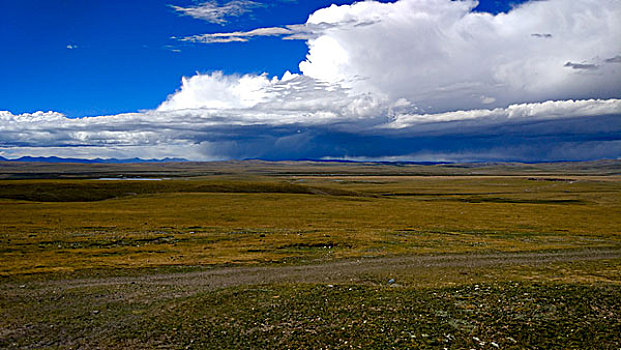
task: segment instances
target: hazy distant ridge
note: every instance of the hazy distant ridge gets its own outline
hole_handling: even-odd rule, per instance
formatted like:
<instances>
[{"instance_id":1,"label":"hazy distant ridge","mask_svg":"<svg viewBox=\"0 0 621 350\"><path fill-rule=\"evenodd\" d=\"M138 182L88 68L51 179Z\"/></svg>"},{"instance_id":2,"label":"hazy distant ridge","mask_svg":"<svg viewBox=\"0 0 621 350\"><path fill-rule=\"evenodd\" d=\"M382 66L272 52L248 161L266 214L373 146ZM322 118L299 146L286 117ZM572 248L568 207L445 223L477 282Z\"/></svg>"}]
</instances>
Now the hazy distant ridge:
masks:
<instances>
[{"instance_id":1,"label":"hazy distant ridge","mask_svg":"<svg viewBox=\"0 0 621 350\"><path fill-rule=\"evenodd\" d=\"M23 162L34 162L57 163L75 163L98 164L110 164L133 163L151 163L174 162L184 162L188 160L181 158L146 159L138 158L121 159L111 158L106 159L100 158L92 159L70 158L64 158L52 156L53 157L36 157L26 156L14 159L8 159L0 156L0 161Z\"/></svg>"}]
</instances>

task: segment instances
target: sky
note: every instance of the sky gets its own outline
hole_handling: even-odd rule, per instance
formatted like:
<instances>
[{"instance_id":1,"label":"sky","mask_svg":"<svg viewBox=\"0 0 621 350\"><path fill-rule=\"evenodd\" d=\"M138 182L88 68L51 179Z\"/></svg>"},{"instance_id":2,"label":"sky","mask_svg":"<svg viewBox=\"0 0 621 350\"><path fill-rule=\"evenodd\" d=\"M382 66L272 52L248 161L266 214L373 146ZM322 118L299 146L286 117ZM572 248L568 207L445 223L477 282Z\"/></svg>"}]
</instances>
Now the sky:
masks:
<instances>
[{"instance_id":1,"label":"sky","mask_svg":"<svg viewBox=\"0 0 621 350\"><path fill-rule=\"evenodd\" d=\"M354 1L302 0L217 0L207 1L171 0L98 1L94 0L0 0L0 156L7 158L26 156L53 156L77 158L181 158L201 161L257 158L270 160L317 159L404 161L546 161L614 159L621 158L621 20L620 0L521 0L517 1L431 0Z\"/></svg>"}]
</instances>

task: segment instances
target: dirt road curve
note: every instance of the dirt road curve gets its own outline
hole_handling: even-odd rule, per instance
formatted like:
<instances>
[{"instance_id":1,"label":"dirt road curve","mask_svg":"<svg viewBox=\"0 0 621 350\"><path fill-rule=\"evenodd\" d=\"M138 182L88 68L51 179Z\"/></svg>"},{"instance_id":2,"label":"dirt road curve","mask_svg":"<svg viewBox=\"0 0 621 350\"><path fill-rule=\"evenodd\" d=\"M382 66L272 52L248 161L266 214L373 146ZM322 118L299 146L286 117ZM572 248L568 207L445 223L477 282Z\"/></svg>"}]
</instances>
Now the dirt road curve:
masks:
<instances>
[{"instance_id":1,"label":"dirt road curve","mask_svg":"<svg viewBox=\"0 0 621 350\"><path fill-rule=\"evenodd\" d=\"M333 283L342 283L356 281L364 274L397 271L413 271L426 268L477 267L524 264L529 265L537 265L549 263L612 259L621 258L621 249L611 248L607 249L594 249L548 252L465 254L410 256L383 258L370 258L322 263L310 265L282 266L231 267L207 269L200 271L180 273L148 274L136 277L112 277L60 280L36 283L39 290L50 288L61 291L69 289L85 287L136 285L136 287L173 287L194 292L237 286L272 283L302 282Z\"/></svg>"}]
</instances>

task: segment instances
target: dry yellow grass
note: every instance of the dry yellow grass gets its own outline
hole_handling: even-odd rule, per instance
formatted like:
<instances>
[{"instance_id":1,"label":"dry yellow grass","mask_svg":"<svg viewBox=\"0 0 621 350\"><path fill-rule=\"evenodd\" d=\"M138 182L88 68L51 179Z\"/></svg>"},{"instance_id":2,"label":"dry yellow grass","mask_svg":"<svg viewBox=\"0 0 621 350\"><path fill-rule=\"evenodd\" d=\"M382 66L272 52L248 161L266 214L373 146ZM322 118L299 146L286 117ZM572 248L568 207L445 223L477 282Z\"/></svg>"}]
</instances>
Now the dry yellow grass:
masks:
<instances>
[{"instance_id":1,"label":"dry yellow grass","mask_svg":"<svg viewBox=\"0 0 621 350\"><path fill-rule=\"evenodd\" d=\"M603 178L591 177L548 178L507 177L391 177L383 176L325 177L260 177L164 181L147 184L130 183L122 196L106 200L86 202L36 202L0 198L0 275L10 275L98 268L134 268L177 265L210 265L214 264L312 261L364 256L480 251L517 251L598 247L619 247L621 243L621 178L612 176ZM73 184L82 192L86 183L113 190L126 185L80 180L0 181L5 191L19 184L35 185L49 192L60 184L71 190ZM282 188L309 193L272 193L275 188ZM212 192L214 183L227 188L227 193ZM254 186L265 193L239 193L234 191L249 192ZM205 192L187 192L193 189L211 189Z\"/></svg>"}]
</instances>

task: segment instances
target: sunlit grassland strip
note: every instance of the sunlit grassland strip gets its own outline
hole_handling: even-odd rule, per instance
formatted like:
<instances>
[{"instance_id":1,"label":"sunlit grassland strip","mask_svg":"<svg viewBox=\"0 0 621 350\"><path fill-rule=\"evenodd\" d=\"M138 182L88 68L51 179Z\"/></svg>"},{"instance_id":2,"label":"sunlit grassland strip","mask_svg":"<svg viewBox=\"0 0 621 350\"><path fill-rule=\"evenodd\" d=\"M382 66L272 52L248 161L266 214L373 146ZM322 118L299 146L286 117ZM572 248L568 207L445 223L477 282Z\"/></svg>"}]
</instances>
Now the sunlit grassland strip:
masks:
<instances>
[{"instance_id":1,"label":"sunlit grassland strip","mask_svg":"<svg viewBox=\"0 0 621 350\"><path fill-rule=\"evenodd\" d=\"M544 178L512 177L337 177L289 177L276 179L252 176L247 178L227 178L149 182L70 180L38 180L0 181L0 274L4 276L94 269L272 263L304 263L349 258L393 255L507 251L527 251L621 246L621 182L618 177L566 177ZM45 202L14 199L19 193Z\"/></svg>"}]
</instances>

